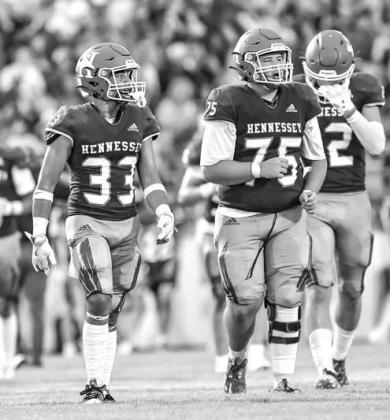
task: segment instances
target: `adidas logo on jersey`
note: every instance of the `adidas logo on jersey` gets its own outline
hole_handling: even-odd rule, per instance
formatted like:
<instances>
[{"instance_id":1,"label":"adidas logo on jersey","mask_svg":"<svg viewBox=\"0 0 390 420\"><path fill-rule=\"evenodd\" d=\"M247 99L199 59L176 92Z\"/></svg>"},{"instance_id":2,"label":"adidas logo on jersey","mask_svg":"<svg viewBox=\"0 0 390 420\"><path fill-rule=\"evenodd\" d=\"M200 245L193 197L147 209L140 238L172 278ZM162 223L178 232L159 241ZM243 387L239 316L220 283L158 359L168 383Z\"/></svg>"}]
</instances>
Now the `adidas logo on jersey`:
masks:
<instances>
[{"instance_id":1,"label":"adidas logo on jersey","mask_svg":"<svg viewBox=\"0 0 390 420\"><path fill-rule=\"evenodd\" d=\"M293 104L291 104L286 108L286 112L297 112L297 110Z\"/></svg>"},{"instance_id":2,"label":"adidas logo on jersey","mask_svg":"<svg viewBox=\"0 0 390 420\"><path fill-rule=\"evenodd\" d=\"M239 222L234 218L232 217L228 219L224 222L224 226L231 225L239 225Z\"/></svg>"},{"instance_id":3,"label":"adidas logo on jersey","mask_svg":"<svg viewBox=\"0 0 390 420\"><path fill-rule=\"evenodd\" d=\"M126 131L132 131L139 132L139 130L136 124L134 123L126 129L128 130Z\"/></svg>"}]
</instances>

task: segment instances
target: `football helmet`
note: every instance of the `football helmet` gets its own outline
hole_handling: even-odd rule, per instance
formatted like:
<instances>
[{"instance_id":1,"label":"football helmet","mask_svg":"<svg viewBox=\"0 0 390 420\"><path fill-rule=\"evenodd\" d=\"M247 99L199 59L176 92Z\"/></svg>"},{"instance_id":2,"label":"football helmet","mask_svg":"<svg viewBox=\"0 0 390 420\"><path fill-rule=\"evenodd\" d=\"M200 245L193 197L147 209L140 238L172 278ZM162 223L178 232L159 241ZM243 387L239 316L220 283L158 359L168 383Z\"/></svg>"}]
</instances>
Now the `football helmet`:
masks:
<instances>
[{"instance_id":1,"label":"football helmet","mask_svg":"<svg viewBox=\"0 0 390 420\"><path fill-rule=\"evenodd\" d=\"M107 42L94 45L85 51L80 57L76 66L77 87L83 96L92 96L100 99L134 103L138 106L142 107L146 105L145 93L146 87L146 82L137 80L137 70L141 67L134 59L128 50L119 44Z\"/></svg>"},{"instance_id":2,"label":"football helmet","mask_svg":"<svg viewBox=\"0 0 390 420\"><path fill-rule=\"evenodd\" d=\"M302 64L305 74L307 84L318 94L318 90L321 84L341 84L348 88L352 74L355 68L354 61L354 53L353 48L349 40L340 32L336 30L324 30L316 35L309 43L306 49L305 58Z\"/></svg>"},{"instance_id":3,"label":"football helmet","mask_svg":"<svg viewBox=\"0 0 390 420\"><path fill-rule=\"evenodd\" d=\"M267 87L274 88L283 83L288 83L292 81L293 65L291 59L291 50L277 33L269 29L263 28L249 30L240 37L232 53L235 62L238 66L230 67L237 71L242 80L252 83L263 84ZM261 60L266 54L281 53L283 57L283 62L276 64L263 65ZM271 78L267 75L272 74Z\"/></svg>"}]
</instances>

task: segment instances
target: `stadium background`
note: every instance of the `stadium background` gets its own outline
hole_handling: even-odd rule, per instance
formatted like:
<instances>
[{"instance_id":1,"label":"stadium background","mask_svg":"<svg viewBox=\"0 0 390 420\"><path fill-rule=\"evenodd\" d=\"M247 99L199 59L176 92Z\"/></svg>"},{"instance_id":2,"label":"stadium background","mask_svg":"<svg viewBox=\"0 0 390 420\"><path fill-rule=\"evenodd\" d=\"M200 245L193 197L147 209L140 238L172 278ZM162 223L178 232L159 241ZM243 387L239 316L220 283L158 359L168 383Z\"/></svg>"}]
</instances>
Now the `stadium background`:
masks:
<instances>
[{"instance_id":1,"label":"stadium background","mask_svg":"<svg viewBox=\"0 0 390 420\"><path fill-rule=\"evenodd\" d=\"M207 94L216 85L235 80L235 74L227 68L230 63L230 52L239 35L249 28L257 26L270 27L282 35L293 51L295 73L302 71L301 58L308 41L318 31L330 28L342 30L351 41L359 58L356 68L376 75L384 83L387 100L390 92L390 2L386 0L325 0L319 1L255 0L96 0L0 0L0 93L2 98L0 106L1 142L32 148L34 152L33 169L38 171L44 148L41 132L60 104L76 104L82 100L74 88L74 67L78 57L89 45L109 40L126 45L143 68L140 75L147 83L148 103L160 122L162 130L160 138L156 144L161 172L174 202L184 169L181 160L182 151L195 133ZM179 227L176 243L178 267L176 288L173 293L168 343L172 346L210 346L212 301L208 283L205 279L194 235L194 222L200 210L176 207L175 212ZM77 323L83 317L82 299L74 284L69 284L66 275L67 258L63 233L64 203L58 200L53 216L50 233L56 244L60 262L49 277L46 290L45 328L45 348L46 352L61 351L71 356L78 344L66 346L68 340L77 340ZM367 158L367 185L372 199L376 239L372 265L367 274L364 308L358 337L366 340L379 317L387 285L386 274L389 251L387 226L388 212L383 205L389 193L390 158ZM130 300L121 328L122 339L141 349L154 347L157 334L156 307L150 294L143 290L142 284L134 294L142 297L143 307L139 309L137 297ZM23 334L31 335L29 316L23 310L23 295L21 301L21 323ZM390 114L388 103L382 113L386 133L390 132ZM58 325L62 332L58 339Z\"/></svg>"}]
</instances>

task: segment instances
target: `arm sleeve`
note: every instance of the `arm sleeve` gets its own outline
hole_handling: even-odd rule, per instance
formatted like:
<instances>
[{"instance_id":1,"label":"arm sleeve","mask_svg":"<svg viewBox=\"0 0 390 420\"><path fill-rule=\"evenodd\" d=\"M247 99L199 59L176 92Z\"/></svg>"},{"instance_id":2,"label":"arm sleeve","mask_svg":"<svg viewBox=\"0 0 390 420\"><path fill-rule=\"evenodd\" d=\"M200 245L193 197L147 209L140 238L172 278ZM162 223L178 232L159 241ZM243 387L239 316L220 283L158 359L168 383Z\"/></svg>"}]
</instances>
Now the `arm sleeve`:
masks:
<instances>
[{"instance_id":1,"label":"arm sleeve","mask_svg":"<svg viewBox=\"0 0 390 420\"><path fill-rule=\"evenodd\" d=\"M303 140L301 146L301 153L304 158L311 160L320 160L325 159L323 144L320 129L318 123L317 117L314 117L306 123L303 135Z\"/></svg>"},{"instance_id":2,"label":"arm sleeve","mask_svg":"<svg viewBox=\"0 0 390 420\"><path fill-rule=\"evenodd\" d=\"M205 129L203 137L200 162L201 166L209 166L225 160L232 160L234 156L236 137L236 128L234 124L226 121L210 121L205 123Z\"/></svg>"}]
</instances>

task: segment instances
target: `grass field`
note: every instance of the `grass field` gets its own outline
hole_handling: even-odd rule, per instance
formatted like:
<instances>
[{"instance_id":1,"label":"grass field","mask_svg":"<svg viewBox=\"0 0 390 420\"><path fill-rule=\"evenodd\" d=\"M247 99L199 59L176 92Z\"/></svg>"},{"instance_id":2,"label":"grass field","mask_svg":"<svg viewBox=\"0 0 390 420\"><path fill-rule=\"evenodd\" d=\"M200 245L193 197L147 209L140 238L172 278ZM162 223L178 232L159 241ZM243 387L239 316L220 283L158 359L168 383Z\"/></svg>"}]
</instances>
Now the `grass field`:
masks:
<instances>
[{"instance_id":1,"label":"grass field","mask_svg":"<svg viewBox=\"0 0 390 420\"><path fill-rule=\"evenodd\" d=\"M118 357L111 386L111 392L117 400L117 404L106 404L87 406L78 404L80 398L78 394L84 386L85 381L82 357L66 360L56 357L48 357L45 361L45 367L41 369L22 367L12 381L0 382L0 420L39 419L72 420L83 419L249 419L384 419L390 419L390 345L382 346L354 345L348 362L351 386L335 390L315 390L313 386L316 374L307 346L301 345L296 370L296 383L303 392L290 395L281 395L270 392L271 372L249 372L247 376L248 392L244 395L228 396L223 393L223 375L212 374L212 355L205 352L162 352Z\"/></svg>"}]
</instances>

